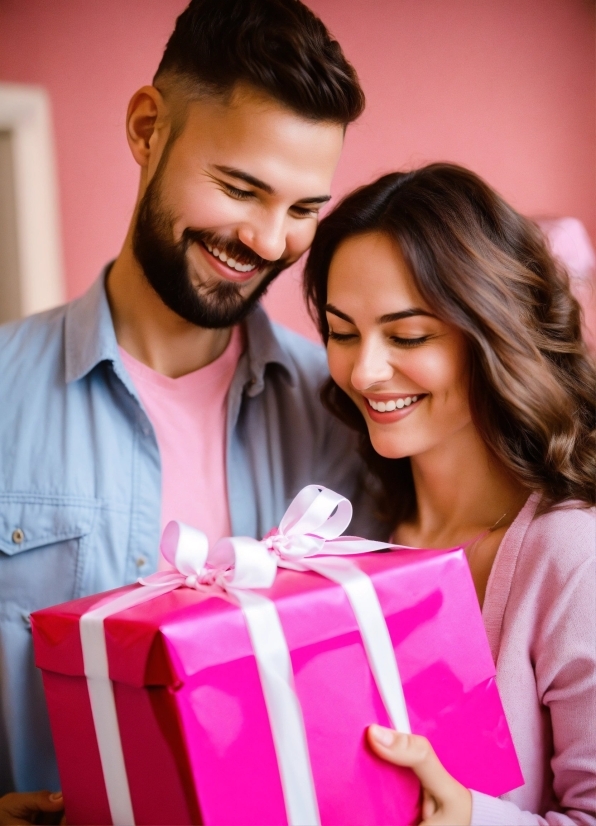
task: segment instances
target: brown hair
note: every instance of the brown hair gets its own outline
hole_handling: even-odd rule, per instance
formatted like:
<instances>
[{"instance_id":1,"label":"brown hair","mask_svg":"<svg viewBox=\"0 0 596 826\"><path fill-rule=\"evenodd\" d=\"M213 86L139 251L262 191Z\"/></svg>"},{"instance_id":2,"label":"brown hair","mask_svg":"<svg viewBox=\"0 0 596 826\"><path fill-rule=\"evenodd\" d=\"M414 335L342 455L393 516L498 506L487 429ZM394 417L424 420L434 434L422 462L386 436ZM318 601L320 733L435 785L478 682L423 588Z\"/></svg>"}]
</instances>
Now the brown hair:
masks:
<instances>
[{"instance_id":1,"label":"brown hair","mask_svg":"<svg viewBox=\"0 0 596 826\"><path fill-rule=\"evenodd\" d=\"M164 92L173 82L188 96L206 94L227 98L238 84L243 83L267 94L306 118L346 125L356 119L364 109L365 99L355 71L320 19L299 0L193 0L177 19L154 79L154 84Z\"/></svg>"},{"instance_id":2,"label":"brown hair","mask_svg":"<svg viewBox=\"0 0 596 826\"><path fill-rule=\"evenodd\" d=\"M529 490L542 493L542 510L572 498L591 506L595 503L595 409L596 371L582 340L579 305L570 293L567 276L551 256L538 226L519 214L474 173L452 164L433 164L412 172L388 174L350 194L321 222L305 268L305 292L309 307L326 343L329 335L325 312L329 265L340 243L351 236L373 232L382 232L397 242L421 295L441 319L462 331L468 343L471 367L469 396L473 420L487 446L507 470ZM378 498L381 514L394 525L414 513L415 497L409 458L391 460L374 453L363 416L347 395L330 379L322 391L324 405L361 434L361 451L379 485Z\"/></svg>"}]
</instances>

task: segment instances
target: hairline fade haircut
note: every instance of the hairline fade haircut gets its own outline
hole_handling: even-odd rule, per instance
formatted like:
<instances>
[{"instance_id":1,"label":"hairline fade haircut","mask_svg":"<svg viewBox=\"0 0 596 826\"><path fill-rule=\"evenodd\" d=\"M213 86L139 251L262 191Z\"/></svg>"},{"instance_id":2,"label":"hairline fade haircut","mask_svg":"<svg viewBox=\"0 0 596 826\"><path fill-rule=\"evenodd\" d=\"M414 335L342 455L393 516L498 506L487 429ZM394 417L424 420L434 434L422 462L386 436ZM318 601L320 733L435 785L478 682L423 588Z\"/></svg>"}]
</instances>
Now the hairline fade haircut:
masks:
<instances>
[{"instance_id":1,"label":"hairline fade haircut","mask_svg":"<svg viewBox=\"0 0 596 826\"><path fill-rule=\"evenodd\" d=\"M365 99L355 71L320 19L299 0L193 0L178 18L153 81L155 86L172 106L173 131L178 135L183 126L189 101L208 97L228 103L238 87L247 87L263 94L308 120L335 123L344 127L358 118L364 109Z\"/></svg>"},{"instance_id":2,"label":"hairline fade haircut","mask_svg":"<svg viewBox=\"0 0 596 826\"><path fill-rule=\"evenodd\" d=\"M305 293L313 317L325 341L329 338L326 314L328 272L333 256L342 242L351 237L378 232L397 243L421 295L439 318L460 330L467 340L470 363L470 408L475 425L488 448L509 473L528 490L541 493L541 511L573 498L589 506L595 504L594 469L596 459L594 390L596 386L596 371L582 339L579 304L570 293L567 275L551 255L539 227L513 209L477 175L457 165L436 163L411 172L391 173L349 194L319 225L305 268ZM332 412L361 434L361 451L379 485L379 510L393 526L412 515L415 505L410 459L387 459L374 453L364 418L354 403L331 379L323 390L323 401Z\"/></svg>"}]
</instances>

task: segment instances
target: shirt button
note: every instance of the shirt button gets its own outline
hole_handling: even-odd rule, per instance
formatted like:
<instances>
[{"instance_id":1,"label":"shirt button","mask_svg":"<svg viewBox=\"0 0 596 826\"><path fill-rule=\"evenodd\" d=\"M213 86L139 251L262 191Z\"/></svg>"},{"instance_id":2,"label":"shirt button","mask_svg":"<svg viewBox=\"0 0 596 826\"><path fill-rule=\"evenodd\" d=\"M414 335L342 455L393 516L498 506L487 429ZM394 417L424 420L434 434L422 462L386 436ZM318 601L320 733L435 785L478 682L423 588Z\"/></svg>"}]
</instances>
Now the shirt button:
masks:
<instances>
[{"instance_id":1,"label":"shirt button","mask_svg":"<svg viewBox=\"0 0 596 826\"><path fill-rule=\"evenodd\" d=\"M136 560L136 564L138 568L142 568L143 567L147 564L147 559L142 556L138 556Z\"/></svg>"},{"instance_id":2,"label":"shirt button","mask_svg":"<svg viewBox=\"0 0 596 826\"><path fill-rule=\"evenodd\" d=\"M13 543L17 544L21 544L25 537L23 530L17 527L12 534L12 539Z\"/></svg>"}]
</instances>

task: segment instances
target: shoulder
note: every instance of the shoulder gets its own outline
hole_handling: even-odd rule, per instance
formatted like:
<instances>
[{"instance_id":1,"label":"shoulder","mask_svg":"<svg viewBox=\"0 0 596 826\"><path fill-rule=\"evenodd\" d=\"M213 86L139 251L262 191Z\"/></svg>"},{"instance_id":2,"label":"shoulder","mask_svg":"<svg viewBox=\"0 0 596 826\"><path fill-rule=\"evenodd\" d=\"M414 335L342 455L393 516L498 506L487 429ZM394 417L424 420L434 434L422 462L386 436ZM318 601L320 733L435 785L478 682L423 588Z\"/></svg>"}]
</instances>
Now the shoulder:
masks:
<instances>
[{"instance_id":1,"label":"shoulder","mask_svg":"<svg viewBox=\"0 0 596 826\"><path fill-rule=\"evenodd\" d=\"M520 544L514 571L510 597L510 608L516 607L526 617L526 621L538 631L558 627L561 622L592 626L594 609L593 589L596 576L596 510L592 508L582 508L578 502L568 502L533 517Z\"/></svg>"},{"instance_id":2,"label":"shoulder","mask_svg":"<svg viewBox=\"0 0 596 826\"><path fill-rule=\"evenodd\" d=\"M0 326L0 374L7 378L15 370L22 374L23 370L38 368L61 351L63 340L64 320L68 305L64 305L45 312L33 315L19 321L6 323Z\"/></svg>"},{"instance_id":3,"label":"shoulder","mask_svg":"<svg viewBox=\"0 0 596 826\"><path fill-rule=\"evenodd\" d=\"M310 382L314 381L323 382L328 376L327 360L325 350L322 345L314 342L280 324L273 322L272 327L273 333L279 346L288 360L290 361L298 376Z\"/></svg>"},{"instance_id":4,"label":"shoulder","mask_svg":"<svg viewBox=\"0 0 596 826\"><path fill-rule=\"evenodd\" d=\"M498 550L490 577L483 609L483 615L493 654L496 659L505 623L508 627L523 616L521 625L534 628L553 605L560 607L577 593L576 605L586 607L585 590L587 585L592 589L596 559L596 509L582 508L578 502L566 502L542 514L536 514L539 498L535 493L529 499L508 530Z\"/></svg>"},{"instance_id":5,"label":"shoulder","mask_svg":"<svg viewBox=\"0 0 596 826\"><path fill-rule=\"evenodd\" d=\"M558 505L543 514L535 515L528 527L520 548L520 562L535 570L541 569L559 577L566 577L583 565L595 563L596 557L596 508L582 507L580 502L570 501Z\"/></svg>"}]
</instances>

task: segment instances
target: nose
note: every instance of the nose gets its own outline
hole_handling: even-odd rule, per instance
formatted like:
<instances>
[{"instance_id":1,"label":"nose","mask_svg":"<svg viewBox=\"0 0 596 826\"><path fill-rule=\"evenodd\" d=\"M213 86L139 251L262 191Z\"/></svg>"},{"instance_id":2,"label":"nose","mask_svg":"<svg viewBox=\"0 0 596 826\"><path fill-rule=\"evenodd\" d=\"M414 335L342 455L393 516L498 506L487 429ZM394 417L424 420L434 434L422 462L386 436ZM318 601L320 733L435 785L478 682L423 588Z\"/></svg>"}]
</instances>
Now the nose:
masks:
<instances>
[{"instance_id":1,"label":"nose","mask_svg":"<svg viewBox=\"0 0 596 826\"><path fill-rule=\"evenodd\" d=\"M351 383L354 389L361 393L371 389L375 386L391 380L394 374L394 369L390 362L388 354L383 342L372 337L368 340L363 339L356 355L351 374Z\"/></svg>"},{"instance_id":2,"label":"nose","mask_svg":"<svg viewBox=\"0 0 596 826\"><path fill-rule=\"evenodd\" d=\"M238 239L263 259L270 261L276 261L282 257L286 249L286 240L287 230L285 213L271 211L257 217L241 226L238 230Z\"/></svg>"}]
</instances>

